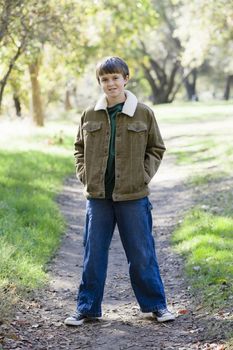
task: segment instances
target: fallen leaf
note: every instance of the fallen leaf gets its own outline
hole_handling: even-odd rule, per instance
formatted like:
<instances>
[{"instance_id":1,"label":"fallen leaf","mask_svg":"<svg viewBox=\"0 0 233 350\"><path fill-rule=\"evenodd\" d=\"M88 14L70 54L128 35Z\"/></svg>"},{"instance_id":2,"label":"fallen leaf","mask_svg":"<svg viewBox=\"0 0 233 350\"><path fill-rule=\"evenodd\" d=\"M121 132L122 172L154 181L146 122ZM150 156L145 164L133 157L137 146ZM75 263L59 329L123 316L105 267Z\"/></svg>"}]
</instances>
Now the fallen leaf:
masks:
<instances>
[{"instance_id":1,"label":"fallen leaf","mask_svg":"<svg viewBox=\"0 0 233 350\"><path fill-rule=\"evenodd\" d=\"M178 314L183 315L188 314L189 311L186 309L180 309L179 311L178 309Z\"/></svg>"}]
</instances>

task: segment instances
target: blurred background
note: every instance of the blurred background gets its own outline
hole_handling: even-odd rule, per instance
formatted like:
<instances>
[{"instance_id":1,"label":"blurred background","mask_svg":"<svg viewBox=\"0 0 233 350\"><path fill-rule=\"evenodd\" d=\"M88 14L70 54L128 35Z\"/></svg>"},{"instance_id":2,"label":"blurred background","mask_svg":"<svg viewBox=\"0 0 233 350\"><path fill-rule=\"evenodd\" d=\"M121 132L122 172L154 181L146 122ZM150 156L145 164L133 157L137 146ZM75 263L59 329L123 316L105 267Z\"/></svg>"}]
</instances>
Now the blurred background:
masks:
<instances>
[{"instance_id":1,"label":"blurred background","mask_svg":"<svg viewBox=\"0 0 233 350\"><path fill-rule=\"evenodd\" d=\"M1 119L5 117L16 118L30 117L36 124L42 126L46 120L57 116L66 117L68 111L80 111L97 98L100 92L95 76L95 65L102 57L114 55L120 56L128 62L131 73L131 80L127 87L142 99L153 104L162 104L175 102L230 100L233 81L233 63L232 59L233 45L233 3L227 0L126 0L121 2L117 0L40 0L0 0L0 97Z\"/></svg>"}]
</instances>

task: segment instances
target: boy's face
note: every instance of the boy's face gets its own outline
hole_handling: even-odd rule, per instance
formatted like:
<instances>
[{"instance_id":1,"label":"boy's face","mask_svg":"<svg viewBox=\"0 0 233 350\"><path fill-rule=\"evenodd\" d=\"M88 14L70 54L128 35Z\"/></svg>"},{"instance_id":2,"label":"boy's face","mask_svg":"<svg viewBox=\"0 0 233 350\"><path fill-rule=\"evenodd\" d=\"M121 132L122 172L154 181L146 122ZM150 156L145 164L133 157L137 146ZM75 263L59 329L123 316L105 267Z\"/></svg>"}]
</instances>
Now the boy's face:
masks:
<instances>
[{"instance_id":1,"label":"boy's face","mask_svg":"<svg viewBox=\"0 0 233 350\"><path fill-rule=\"evenodd\" d=\"M115 99L119 97L124 94L124 88L126 83L127 83L129 79L128 75L125 79L121 73L111 73L113 74L108 73L108 74L101 75L99 79L100 83L100 85L107 96L107 97L111 99Z\"/></svg>"}]
</instances>

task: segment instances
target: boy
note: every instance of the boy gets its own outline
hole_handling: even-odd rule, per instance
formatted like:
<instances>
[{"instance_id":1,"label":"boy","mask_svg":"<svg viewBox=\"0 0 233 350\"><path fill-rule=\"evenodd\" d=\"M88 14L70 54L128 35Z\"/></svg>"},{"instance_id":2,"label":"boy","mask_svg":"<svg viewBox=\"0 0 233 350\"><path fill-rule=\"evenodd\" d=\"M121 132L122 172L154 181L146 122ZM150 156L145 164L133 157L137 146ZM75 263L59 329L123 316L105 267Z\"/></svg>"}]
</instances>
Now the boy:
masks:
<instances>
[{"instance_id":1,"label":"boy","mask_svg":"<svg viewBox=\"0 0 233 350\"><path fill-rule=\"evenodd\" d=\"M154 240L152 234L152 225L151 204L147 196L149 195L148 184L156 172L162 159L165 148L152 110L144 104L138 102L136 96L124 88L129 79L129 70L127 65L120 57L111 57L104 60L97 66L96 75L104 94L94 107L89 107L82 115L75 145L76 174L84 186L84 192L87 198L87 210L84 240L85 251L82 277L77 298L77 312L65 320L66 325L78 326L91 319L101 317L101 306L107 270L108 252L115 226L117 224L124 249L128 260L130 277L133 290L142 312L151 312L155 319L160 322L175 320L174 315L167 309L163 284L160 275L154 245Z\"/></svg>"}]
</instances>

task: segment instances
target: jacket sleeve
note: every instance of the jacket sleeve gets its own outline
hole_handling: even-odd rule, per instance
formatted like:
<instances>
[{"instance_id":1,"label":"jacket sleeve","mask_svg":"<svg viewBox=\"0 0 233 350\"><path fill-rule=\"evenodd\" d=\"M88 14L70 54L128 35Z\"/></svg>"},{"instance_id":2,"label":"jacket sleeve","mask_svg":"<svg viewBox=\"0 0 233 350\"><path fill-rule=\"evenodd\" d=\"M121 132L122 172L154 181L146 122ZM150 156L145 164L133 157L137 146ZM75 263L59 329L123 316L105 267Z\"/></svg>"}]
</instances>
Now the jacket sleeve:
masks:
<instances>
[{"instance_id":1,"label":"jacket sleeve","mask_svg":"<svg viewBox=\"0 0 233 350\"><path fill-rule=\"evenodd\" d=\"M145 180L146 184L148 184L156 173L160 165L164 153L166 149L157 123L153 112L151 110L151 119L148 136L147 144L145 154L144 164L145 170Z\"/></svg>"},{"instance_id":2,"label":"jacket sleeve","mask_svg":"<svg viewBox=\"0 0 233 350\"><path fill-rule=\"evenodd\" d=\"M76 175L79 180L84 184L85 184L85 176L84 157L84 139L82 127L84 118L85 116L85 112L83 112L78 128L78 129L74 145L75 149L74 153L75 161Z\"/></svg>"}]
</instances>

